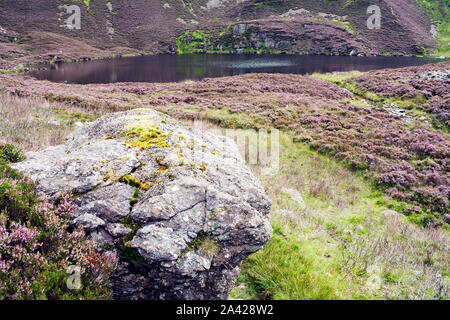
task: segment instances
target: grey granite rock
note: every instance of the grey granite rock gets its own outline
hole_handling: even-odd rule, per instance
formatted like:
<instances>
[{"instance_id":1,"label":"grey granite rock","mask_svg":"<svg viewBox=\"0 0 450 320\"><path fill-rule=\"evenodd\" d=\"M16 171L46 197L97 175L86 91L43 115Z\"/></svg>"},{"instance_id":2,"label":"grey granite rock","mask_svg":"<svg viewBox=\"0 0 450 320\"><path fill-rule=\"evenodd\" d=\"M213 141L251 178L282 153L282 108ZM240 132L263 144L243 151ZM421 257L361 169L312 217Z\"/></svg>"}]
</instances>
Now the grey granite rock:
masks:
<instances>
[{"instance_id":1,"label":"grey granite rock","mask_svg":"<svg viewBox=\"0 0 450 320\"><path fill-rule=\"evenodd\" d=\"M96 121L79 127L67 139L66 144L28 153L26 161L12 165L35 181L37 192L54 200L66 192L74 192L78 208L73 215L73 223L84 227L90 239L96 242L98 250L119 257L119 264L112 278L115 299L226 299L239 273L239 264L248 255L263 248L270 239L272 232L269 216L271 205L262 187L240 156L236 145L232 140L189 127L165 115L149 109L137 109L126 112L110 114Z\"/></svg>"},{"instance_id":2,"label":"grey granite rock","mask_svg":"<svg viewBox=\"0 0 450 320\"><path fill-rule=\"evenodd\" d=\"M122 237L132 232L132 229L127 227L120 223L112 223L107 225L106 229L111 236L116 237Z\"/></svg>"},{"instance_id":3,"label":"grey granite rock","mask_svg":"<svg viewBox=\"0 0 450 320\"><path fill-rule=\"evenodd\" d=\"M90 230L89 231L97 229L98 227L105 226L105 221L104 221L96 216L91 214L86 213L81 215L74 219L75 224L80 225L86 230Z\"/></svg>"}]
</instances>

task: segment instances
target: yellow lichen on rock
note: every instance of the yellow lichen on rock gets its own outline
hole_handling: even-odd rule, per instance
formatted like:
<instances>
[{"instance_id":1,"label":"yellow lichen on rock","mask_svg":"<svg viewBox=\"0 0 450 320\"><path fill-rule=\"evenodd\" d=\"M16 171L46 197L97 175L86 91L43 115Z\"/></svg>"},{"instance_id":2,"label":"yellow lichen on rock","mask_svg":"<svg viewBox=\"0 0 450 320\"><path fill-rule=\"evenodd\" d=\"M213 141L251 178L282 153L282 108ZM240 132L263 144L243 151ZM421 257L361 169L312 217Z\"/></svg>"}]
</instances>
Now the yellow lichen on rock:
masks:
<instances>
[{"instance_id":1,"label":"yellow lichen on rock","mask_svg":"<svg viewBox=\"0 0 450 320\"><path fill-rule=\"evenodd\" d=\"M149 189L151 185L151 182L148 182L144 183L135 178L130 175L126 175L122 177L121 176L120 181L127 184L141 189L145 191Z\"/></svg>"},{"instance_id":2,"label":"yellow lichen on rock","mask_svg":"<svg viewBox=\"0 0 450 320\"><path fill-rule=\"evenodd\" d=\"M100 174L102 174L102 176L101 180L104 182L114 182L118 181L120 177L118 177L112 168L104 168L100 169Z\"/></svg>"},{"instance_id":3,"label":"yellow lichen on rock","mask_svg":"<svg viewBox=\"0 0 450 320\"><path fill-rule=\"evenodd\" d=\"M159 118L159 116L155 114L151 114L147 113L143 114L142 113L138 113L134 115L128 115L123 117L123 119L130 120L149 120L153 118ZM139 111L148 112L148 109L144 109L140 108L141 109L136 109L134 110Z\"/></svg>"},{"instance_id":4,"label":"yellow lichen on rock","mask_svg":"<svg viewBox=\"0 0 450 320\"><path fill-rule=\"evenodd\" d=\"M148 120L140 120L129 124L124 128L125 132L125 136L129 138L125 143L129 147L137 147L143 150L149 147L155 146L164 147L169 147L165 140L168 136L167 134L163 134L159 127L152 122Z\"/></svg>"}]
</instances>

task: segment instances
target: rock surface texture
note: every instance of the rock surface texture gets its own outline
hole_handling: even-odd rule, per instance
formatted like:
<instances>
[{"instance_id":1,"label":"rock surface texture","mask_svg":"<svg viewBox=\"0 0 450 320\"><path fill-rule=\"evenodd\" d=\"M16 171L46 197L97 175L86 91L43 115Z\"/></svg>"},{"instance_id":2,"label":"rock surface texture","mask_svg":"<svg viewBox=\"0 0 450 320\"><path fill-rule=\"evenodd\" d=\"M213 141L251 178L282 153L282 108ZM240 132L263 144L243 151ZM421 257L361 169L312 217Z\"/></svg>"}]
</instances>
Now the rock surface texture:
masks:
<instances>
[{"instance_id":1,"label":"rock surface texture","mask_svg":"<svg viewBox=\"0 0 450 320\"><path fill-rule=\"evenodd\" d=\"M27 161L13 165L36 182L37 192L55 200L65 192L74 192L78 208L73 217L74 224L82 226L98 246L98 250L110 253L118 259L119 264L112 278L115 299L226 299L239 273L239 263L250 254L264 247L272 233L269 215L271 205L260 184L248 169L232 140L188 127L158 112L147 109L137 109L131 111L112 114L79 128L68 137L65 144L27 155Z\"/></svg>"}]
</instances>

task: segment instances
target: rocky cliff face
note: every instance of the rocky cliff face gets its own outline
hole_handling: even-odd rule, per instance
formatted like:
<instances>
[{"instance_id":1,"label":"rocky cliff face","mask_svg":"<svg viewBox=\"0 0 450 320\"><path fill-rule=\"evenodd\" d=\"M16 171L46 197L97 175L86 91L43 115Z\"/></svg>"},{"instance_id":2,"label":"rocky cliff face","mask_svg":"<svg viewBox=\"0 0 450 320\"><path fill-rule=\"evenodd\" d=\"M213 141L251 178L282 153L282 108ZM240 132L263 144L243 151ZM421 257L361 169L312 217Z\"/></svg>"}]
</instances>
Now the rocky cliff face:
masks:
<instances>
[{"instance_id":1,"label":"rocky cliff face","mask_svg":"<svg viewBox=\"0 0 450 320\"><path fill-rule=\"evenodd\" d=\"M35 181L37 191L55 201L64 192L74 192L78 209L72 217L74 225L81 225L95 242L99 251L106 252L120 261L113 278L113 289L116 299L226 299L239 273L239 263L251 253L263 248L270 238L272 232L269 216L271 204L260 185L241 158L234 142L229 139L187 127L179 122L153 110L138 109L128 112L112 114L79 128L69 136L65 144L27 155L27 160L14 166Z\"/></svg>"},{"instance_id":2,"label":"rocky cliff face","mask_svg":"<svg viewBox=\"0 0 450 320\"><path fill-rule=\"evenodd\" d=\"M138 0L130 1L112 0L108 1L56 0L2 0L0 4L0 28L19 33L16 51L21 50L22 62L28 62L55 56L60 59L69 59L89 57L101 57L105 55L138 53L211 52L269 52L346 54L422 54L426 48L433 48L437 45L431 33L431 23L417 6L415 0L380 0L375 3L381 10L381 30L371 30L367 28L367 8L374 3L368 0L349 1L345 0L330 1L326 0L197 0L166 0L156 1ZM67 13L67 6L77 4L81 10L81 29L67 29L65 21L73 13ZM75 50L80 45L69 47L73 37L85 44L84 50ZM0 52L0 58L11 58L9 54L1 54L3 48Z\"/></svg>"},{"instance_id":3,"label":"rocky cliff face","mask_svg":"<svg viewBox=\"0 0 450 320\"><path fill-rule=\"evenodd\" d=\"M343 26L325 19L314 21L310 19L311 15L294 14L292 18L273 19L261 21L249 21L232 24L225 28L213 29L207 32L187 31L178 38L177 47L179 53L193 53L197 52L224 53L288 53L311 54L354 55L380 54L379 50L370 47L369 43L362 38L356 37Z\"/></svg>"}]
</instances>

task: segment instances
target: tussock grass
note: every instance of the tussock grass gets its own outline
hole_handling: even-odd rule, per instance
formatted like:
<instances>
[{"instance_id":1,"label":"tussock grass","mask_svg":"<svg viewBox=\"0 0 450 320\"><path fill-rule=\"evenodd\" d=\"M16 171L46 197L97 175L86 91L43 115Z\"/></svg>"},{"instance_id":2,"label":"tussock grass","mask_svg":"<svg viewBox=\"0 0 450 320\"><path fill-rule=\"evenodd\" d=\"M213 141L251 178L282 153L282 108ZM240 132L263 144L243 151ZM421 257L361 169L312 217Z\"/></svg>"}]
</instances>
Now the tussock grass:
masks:
<instances>
[{"instance_id":1,"label":"tussock grass","mask_svg":"<svg viewBox=\"0 0 450 320\"><path fill-rule=\"evenodd\" d=\"M79 121L82 122L93 120L98 117L98 115L86 112L82 109L59 103L51 103L46 100L38 98L29 98L12 96L8 94L0 94L0 144L15 144L27 151L34 151L42 149L43 147L60 144L69 133L74 130L74 124Z\"/></svg>"},{"instance_id":2,"label":"tussock grass","mask_svg":"<svg viewBox=\"0 0 450 320\"><path fill-rule=\"evenodd\" d=\"M274 235L265 249L253 255L244 263L243 272L240 277L239 281L247 281L248 286L247 293L247 298L258 299L291 299L306 300L342 299L350 296L341 292L347 285L342 278L337 277L328 269L329 263L323 264L324 257L318 257L317 250L323 251L319 243L299 241L296 234L285 232L282 222L274 220ZM332 268L339 268L335 264ZM240 295L245 298L245 293Z\"/></svg>"},{"instance_id":3,"label":"tussock grass","mask_svg":"<svg viewBox=\"0 0 450 320\"><path fill-rule=\"evenodd\" d=\"M350 71L348 72L341 72L321 73L314 73L310 75L310 77L321 80L332 82L336 84L339 84L350 78L360 76L365 73L364 72L356 71Z\"/></svg>"}]
</instances>

